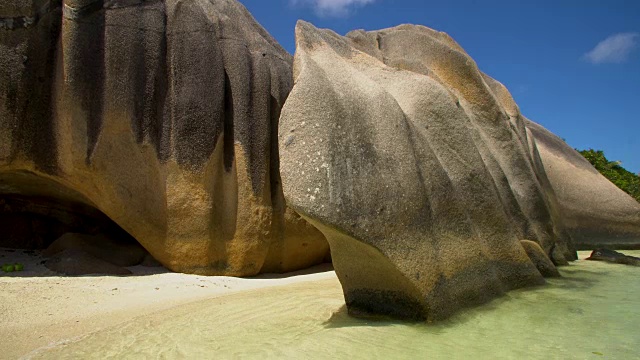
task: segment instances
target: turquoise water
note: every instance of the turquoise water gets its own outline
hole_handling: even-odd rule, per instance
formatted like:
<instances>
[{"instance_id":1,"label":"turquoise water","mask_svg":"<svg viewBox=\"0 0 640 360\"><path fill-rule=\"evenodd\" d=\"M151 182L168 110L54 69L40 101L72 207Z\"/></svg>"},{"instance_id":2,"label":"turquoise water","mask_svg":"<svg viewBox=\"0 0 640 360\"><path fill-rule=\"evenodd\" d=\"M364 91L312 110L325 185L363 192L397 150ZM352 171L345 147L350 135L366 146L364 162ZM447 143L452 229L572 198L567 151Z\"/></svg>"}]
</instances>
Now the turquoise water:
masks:
<instances>
[{"instance_id":1,"label":"turquoise water","mask_svg":"<svg viewBox=\"0 0 640 360\"><path fill-rule=\"evenodd\" d=\"M564 278L548 280L547 286L513 292L484 306L466 310L446 322L431 324L358 320L346 315L338 280L324 280L240 293L187 305L132 320L122 326L93 334L73 343L39 353L35 358L99 358L112 357L120 359L157 358L163 359L184 358L243 358L368 359L375 358L494 359L640 359L640 268L589 261L579 261L560 270ZM640 252L626 252L638 256Z\"/></svg>"}]
</instances>

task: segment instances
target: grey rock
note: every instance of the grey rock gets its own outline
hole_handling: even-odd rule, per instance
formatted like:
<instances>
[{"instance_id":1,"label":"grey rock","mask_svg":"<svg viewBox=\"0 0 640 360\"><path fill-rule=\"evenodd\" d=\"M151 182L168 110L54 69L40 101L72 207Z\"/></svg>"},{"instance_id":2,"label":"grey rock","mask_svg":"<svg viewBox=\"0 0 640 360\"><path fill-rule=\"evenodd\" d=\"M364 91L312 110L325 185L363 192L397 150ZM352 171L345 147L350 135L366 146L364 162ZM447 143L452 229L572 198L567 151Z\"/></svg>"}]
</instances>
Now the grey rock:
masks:
<instances>
[{"instance_id":1,"label":"grey rock","mask_svg":"<svg viewBox=\"0 0 640 360\"><path fill-rule=\"evenodd\" d=\"M640 258L623 254L623 253L608 249L600 248L602 249L597 249L592 252L589 258L585 260L601 261L618 264L622 264L636 266L640 266Z\"/></svg>"},{"instance_id":2,"label":"grey rock","mask_svg":"<svg viewBox=\"0 0 640 360\"><path fill-rule=\"evenodd\" d=\"M544 169L555 191L560 210L563 215L561 219L564 227L571 236L577 249L582 250L592 250L602 247L617 249L640 249L640 203L620 189L603 176L579 153L560 138L542 126L527 120L526 125L535 139Z\"/></svg>"},{"instance_id":3,"label":"grey rock","mask_svg":"<svg viewBox=\"0 0 640 360\"><path fill-rule=\"evenodd\" d=\"M515 103L504 86L479 71L473 60L448 35L420 26L405 25L374 32L355 31L342 37L329 30L320 30L305 22L299 22L296 30L295 85L282 111L279 133L283 187L287 203L324 233L330 244L334 266L343 288L350 313L375 313L401 317L434 320L445 318L462 307L485 302L511 289L544 283L544 279L518 240L531 239L539 244L545 256L551 254L560 262L576 258L570 239L558 220L555 196L538 158L536 146ZM295 142L286 141L291 132L295 132Z\"/></svg>"}]
</instances>

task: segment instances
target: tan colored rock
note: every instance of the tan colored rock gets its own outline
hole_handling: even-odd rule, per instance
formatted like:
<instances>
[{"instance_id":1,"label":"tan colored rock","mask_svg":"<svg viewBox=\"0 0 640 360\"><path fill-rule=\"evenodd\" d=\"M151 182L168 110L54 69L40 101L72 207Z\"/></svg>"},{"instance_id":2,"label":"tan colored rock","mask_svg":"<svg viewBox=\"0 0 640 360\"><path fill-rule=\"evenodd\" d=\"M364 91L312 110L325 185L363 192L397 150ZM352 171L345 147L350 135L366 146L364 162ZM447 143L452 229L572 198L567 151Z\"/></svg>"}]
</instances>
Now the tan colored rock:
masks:
<instances>
[{"instance_id":1,"label":"tan colored rock","mask_svg":"<svg viewBox=\"0 0 640 360\"><path fill-rule=\"evenodd\" d=\"M525 250L528 256L533 263L541 274L545 277L560 277L560 273L558 271L556 267L538 243L528 240L521 240L521 244Z\"/></svg>"},{"instance_id":2,"label":"tan colored rock","mask_svg":"<svg viewBox=\"0 0 640 360\"><path fill-rule=\"evenodd\" d=\"M11 0L0 5L0 49L0 194L43 197L73 204L85 204L99 210L137 239L154 257L171 270L190 273L247 276L264 271L290 271L322 262L329 248L321 233L302 225L295 218L290 228L280 183L276 130L282 105L291 87L291 58L236 0L190 1L113 1L65 0L62 6L46 7L44 1ZM38 22L26 21L39 11Z\"/></svg>"},{"instance_id":3,"label":"tan colored rock","mask_svg":"<svg viewBox=\"0 0 640 360\"><path fill-rule=\"evenodd\" d=\"M581 250L591 250L603 247L614 249L640 249L640 203L621 190L598 172L583 156L557 136L538 124L528 120L527 127L534 136L544 168L557 195L557 199L562 216L563 225L570 234L577 248Z\"/></svg>"},{"instance_id":4,"label":"tan colored rock","mask_svg":"<svg viewBox=\"0 0 640 360\"><path fill-rule=\"evenodd\" d=\"M283 188L288 204L325 234L330 244L333 263L344 290L347 306L351 313L374 313L402 317L434 320L446 317L462 307L487 301L511 289L544 283L543 278L518 240L531 239L540 244L544 256L551 255L558 264L577 257L569 238L559 222L555 196L537 156L537 150L515 103L504 86L480 72L472 59L447 35L424 27L407 25L374 32L355 31L342 37L329 30L321 30L300 21L296 29L295 84L282 111L279 134Z\"/></svg>"}]
</instances>

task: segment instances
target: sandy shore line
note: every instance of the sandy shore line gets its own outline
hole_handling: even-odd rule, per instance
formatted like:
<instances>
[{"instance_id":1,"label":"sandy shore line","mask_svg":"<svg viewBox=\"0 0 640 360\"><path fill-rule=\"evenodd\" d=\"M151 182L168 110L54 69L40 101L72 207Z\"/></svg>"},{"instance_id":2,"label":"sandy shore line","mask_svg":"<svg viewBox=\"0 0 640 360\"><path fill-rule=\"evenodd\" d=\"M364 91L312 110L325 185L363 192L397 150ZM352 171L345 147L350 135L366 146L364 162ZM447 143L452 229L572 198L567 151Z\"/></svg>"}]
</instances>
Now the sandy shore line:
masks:
<instances>
[{"instance_id":1,"label":"sandy shore line","mask_svg":"<svg viewBox=\"0 0 640 360\"><path fill-rule=\"evenodd\" d=\"M49 270L41 264L43 259L38 252L27 253L21 250L0 249L0 264L18 262L25 265L25 271L14 273L0 273L0 358L14 359L24 357L28 358L50 348L77 340L95 333L127 323L134 319L196 302L238 294L265 288L289 285L312 281L332 280L337 282L335 273L329 264L294 273L267 275L251 278L211 277L173 273L161 267L150 268L139 266L129 268L134 275L124 277L110 276L87 276L75 277L61 276ZM579 259L587 258L591 252L579 252Z\"/></svg>"},{"instance_id":2,"label":"sandy shore line","mask_svg":"<svg viewBox=\"0 0 640 360\"><path fill-rule=\"evenodd\" d=\"M138 266L129 268L134 274L126 277L104 276L89 276L73 277L61 276L49 270L40 263L44 259L37 253L26 253L21 250L0 249L0 264L18 262L24 264L25 271L13 273L0 273L0 357L10 359L20 358L47 348L71 341L95 332L121 324L139 316L143 316L193 302L233 294L239 292L316 280L335 279L330 263L295 273L267 275L251 278L211 277L173 273L161 267L149 268Z\"/></svg>"},{"instance_id":3,"label":"sandy shore line","mask_svg":"<svg viewBox=\"0 0 640 360\"><path fill-rule=\"evenodd\" d=\"M333 276L327 279L229 293L140 316L59 346L44 348L26 357L37 359L296 359L503 359L591 359L602 357L616 359L639 359L637 324L640 320L637 308L640 289L637 279L638 268L595 261L578 261L560 269L562 278L549 278L546 286L515 290L484 305L461 311L446 321L428 324L354 318L348 315L339 281ZM583 260L589 253L580 253ZM640 252L628 252L637 257Z\"/></svg>"}]
</instances>

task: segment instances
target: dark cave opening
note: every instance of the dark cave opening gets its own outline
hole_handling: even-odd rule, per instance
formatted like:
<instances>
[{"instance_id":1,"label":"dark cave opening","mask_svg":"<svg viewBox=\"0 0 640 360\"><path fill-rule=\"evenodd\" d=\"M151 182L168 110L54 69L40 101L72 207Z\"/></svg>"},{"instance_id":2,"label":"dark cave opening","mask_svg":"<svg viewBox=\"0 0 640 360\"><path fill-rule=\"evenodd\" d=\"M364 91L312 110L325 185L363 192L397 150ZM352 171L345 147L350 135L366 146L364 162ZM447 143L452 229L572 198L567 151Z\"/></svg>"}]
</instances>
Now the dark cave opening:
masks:
<instances>
[{"instance_id":1,"label":"dark cave opening","mask_svg":"<svg viewBox=\"0 0 640 360\"><path fill-rule=\"evenodd\" d=\"M37 250L45 249L64 234L69 233L76 233L92 235L102 234L119 243L126 244L138 244L135 239L103 213L97 209L81 203L55 198L43 196L27 196L12 194L0 194L0 247L14 249Z\"/></svg>"},{"instance_id":2,"label":"dark cave opening","mask_svg":"<svg viewBox=\"0 0 640 360\"><path fill-rule=\"evenodd\" d=\"M0 174L0 247L12 249L37 250L46 249L57 239L67 233L76 233L90 235L104 235L116 244L129 245L140 245L137 240L96 207L85 197L78 192L62 184L39 175L29 172L20 171Z\"/></svg>"}]
</instances>

